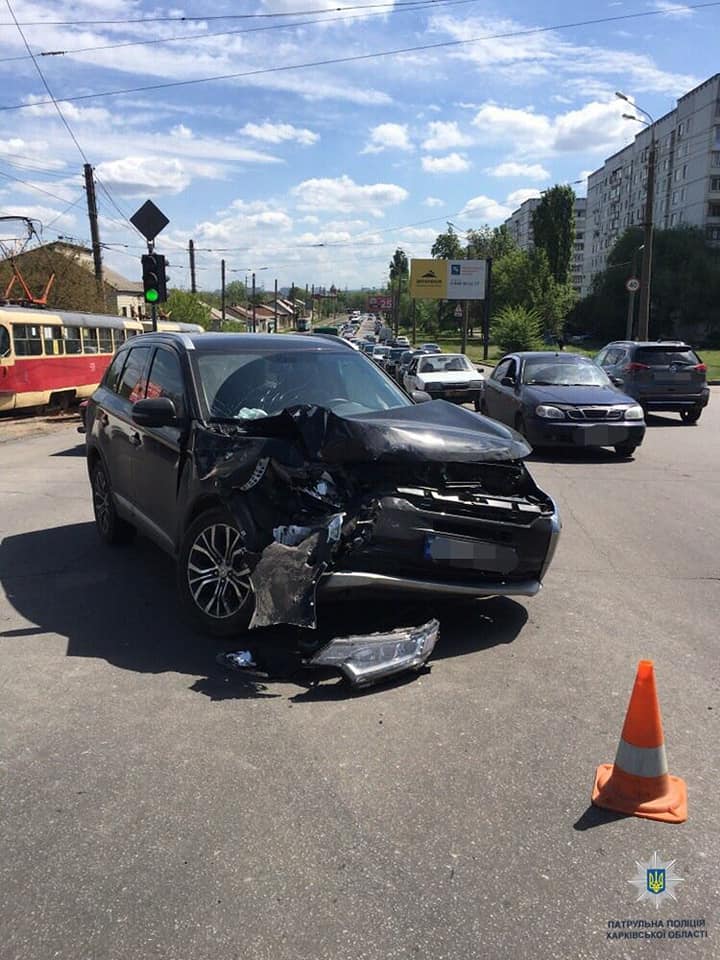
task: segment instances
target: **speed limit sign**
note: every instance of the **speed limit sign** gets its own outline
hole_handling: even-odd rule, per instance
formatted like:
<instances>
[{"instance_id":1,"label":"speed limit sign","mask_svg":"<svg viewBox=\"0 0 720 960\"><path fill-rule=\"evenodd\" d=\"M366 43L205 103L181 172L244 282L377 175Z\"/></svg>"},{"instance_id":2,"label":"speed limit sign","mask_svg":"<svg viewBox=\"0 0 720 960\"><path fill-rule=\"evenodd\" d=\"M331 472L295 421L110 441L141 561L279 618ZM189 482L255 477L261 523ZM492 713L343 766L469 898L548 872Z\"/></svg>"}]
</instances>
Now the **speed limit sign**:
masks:
<instances>
[{"instance_id":1,"label":"speed limit sign","mask_svg":"<svg viewBox=\"0 0 720 960\"><path fill-rule=\"evenodd\" d=\"M627 280L625 285L627 291L633 293L637 292L640 288L640 282L636 277L632 277Z\"/></svg>"}]
</instances>

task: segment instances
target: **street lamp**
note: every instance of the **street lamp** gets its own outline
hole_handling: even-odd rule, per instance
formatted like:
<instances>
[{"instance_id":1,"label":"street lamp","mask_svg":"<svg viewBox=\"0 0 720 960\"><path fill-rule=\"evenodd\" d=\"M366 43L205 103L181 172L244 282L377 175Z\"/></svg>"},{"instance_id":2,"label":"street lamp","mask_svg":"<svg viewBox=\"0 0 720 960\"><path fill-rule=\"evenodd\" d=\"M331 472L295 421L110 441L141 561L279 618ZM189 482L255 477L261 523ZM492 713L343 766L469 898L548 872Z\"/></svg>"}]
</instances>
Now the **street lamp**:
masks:
<instances>
[{"instance_id":1,"label":"street lamp","mask_svg":"<svg viewBox=\"0 0 720 960\"><path fill-rule=\"evenodd\" d=\"M638 324L638 340L648 340L649 334L650 294L652 267L653 228L656 143L654 125L655 121L651 114L638 105L622 92L617 91L616 96L632 105L635 110L645 115L646 119L633 114L623 114L623 118L643 124L651 130L651 140L648 157L646 199L645 207L643 252L640 281L641 285Z\"/></svg>"}]
</instances>

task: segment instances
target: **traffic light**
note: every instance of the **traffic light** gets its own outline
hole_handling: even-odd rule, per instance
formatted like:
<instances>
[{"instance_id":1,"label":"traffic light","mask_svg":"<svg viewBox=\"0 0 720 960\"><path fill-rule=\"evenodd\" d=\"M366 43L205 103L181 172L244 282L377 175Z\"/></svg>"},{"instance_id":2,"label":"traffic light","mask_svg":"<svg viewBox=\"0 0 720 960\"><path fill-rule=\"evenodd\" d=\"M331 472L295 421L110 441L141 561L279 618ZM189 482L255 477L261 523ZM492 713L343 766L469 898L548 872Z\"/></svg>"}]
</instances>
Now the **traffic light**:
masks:
<instances>
[{"instance_id":1,"label":"traffic light","mask_svg":"<svg viewBox=\"0 0 720 960\"><path fill-rule=\"evenodd\" d=\"M147 304L156 304L167 300L166 260L164 255L152 253L143 255L141 259L143 276L144 298Z\"/></svg>"}]
</instances>

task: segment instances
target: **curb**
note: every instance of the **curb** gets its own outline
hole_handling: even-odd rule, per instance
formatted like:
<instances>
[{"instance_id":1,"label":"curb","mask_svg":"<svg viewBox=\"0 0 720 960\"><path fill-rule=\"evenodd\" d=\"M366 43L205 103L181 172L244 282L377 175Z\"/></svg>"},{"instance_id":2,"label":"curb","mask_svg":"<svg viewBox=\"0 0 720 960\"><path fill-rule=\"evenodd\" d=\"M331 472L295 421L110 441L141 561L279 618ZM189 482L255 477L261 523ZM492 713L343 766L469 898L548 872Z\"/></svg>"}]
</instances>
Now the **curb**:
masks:
<instances>
[{"instance_id":1,"label":"curb","mask_svg":"<svg viewBox=\"0 0 720 960\"><path fill-rule=\"evenodd\" d=\"M720 379L717 379L713 380L708 380L707 382L709 386L720 386Z\"/></svg>"}]
</instances>

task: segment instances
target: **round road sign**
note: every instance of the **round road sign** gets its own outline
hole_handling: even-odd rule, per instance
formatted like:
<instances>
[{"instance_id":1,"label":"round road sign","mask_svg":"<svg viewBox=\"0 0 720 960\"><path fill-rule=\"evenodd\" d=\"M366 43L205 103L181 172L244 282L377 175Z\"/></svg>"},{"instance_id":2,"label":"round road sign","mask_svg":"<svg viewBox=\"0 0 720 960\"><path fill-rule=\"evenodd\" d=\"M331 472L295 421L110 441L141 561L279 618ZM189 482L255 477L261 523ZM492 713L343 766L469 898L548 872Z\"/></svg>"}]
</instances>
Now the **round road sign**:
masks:
<instances>
[{"instance_id":1,"label":"round road sign","mask_svg":"<svg viewBox=\"0 0 720 960\"><path fill-rule=\"evenodd\" d=\"M627 280L625 285L627 291L633 293L637 292L640 288L640 282L636 277L632 277Z\"/></svg>"}]
</instances>

